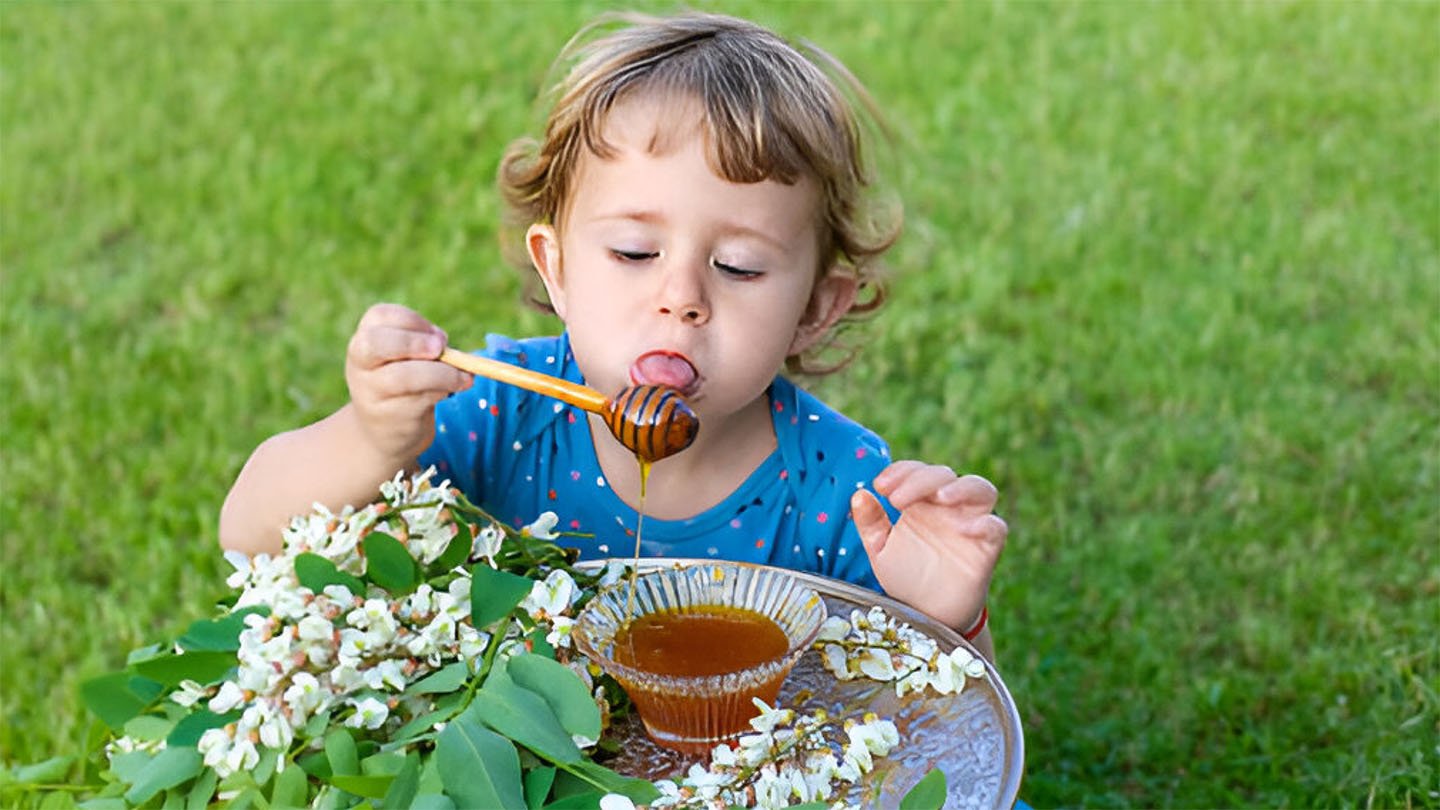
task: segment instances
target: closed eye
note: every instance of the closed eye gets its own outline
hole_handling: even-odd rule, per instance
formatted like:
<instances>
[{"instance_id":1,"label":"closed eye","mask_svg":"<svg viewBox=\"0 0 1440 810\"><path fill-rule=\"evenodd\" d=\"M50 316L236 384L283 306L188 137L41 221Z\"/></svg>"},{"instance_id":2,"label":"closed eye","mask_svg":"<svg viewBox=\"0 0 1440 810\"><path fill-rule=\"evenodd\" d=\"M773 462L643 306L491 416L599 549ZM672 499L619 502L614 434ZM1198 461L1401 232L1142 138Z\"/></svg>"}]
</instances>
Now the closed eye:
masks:
<instances>
[{"instance_id":1,"label":"closed eye","mask_svg":"<svg viewBox=\"0 0 1440 810\"><path fill-rule=\"evenodd\" d=\"M724 274L731 277L742 280L756 278L763 274L759 271L749 270L731 265L712 259L712 266Z\"/></svg>"},{"instance_id":2,"label":"closed eye","mask_svg":"<svg viewBox=\"0 0 1440 810\"><path fill-rule=\"evenodd\" d=\"M635 251L611 249L611 254L616 258L622 261L629 262L640 262L656 258L659 254L655 252Z\"/></svg>"}]
</instances>

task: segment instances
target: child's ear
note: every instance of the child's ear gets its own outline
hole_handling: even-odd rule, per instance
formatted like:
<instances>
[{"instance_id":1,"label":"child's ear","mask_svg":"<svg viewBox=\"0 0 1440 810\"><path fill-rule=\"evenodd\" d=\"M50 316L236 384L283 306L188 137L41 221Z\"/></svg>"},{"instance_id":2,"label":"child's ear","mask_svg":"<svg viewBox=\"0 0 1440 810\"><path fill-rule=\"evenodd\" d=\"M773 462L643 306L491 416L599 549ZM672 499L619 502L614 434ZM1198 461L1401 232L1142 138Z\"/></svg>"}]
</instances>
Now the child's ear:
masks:
<instances>
[{"instance_id":1,"label":"child's ear","mask_svg":"<svg viewBox=\"0 0 1440 810\"><path fill-rule=\"evenodd\" d=\"M549 301L556 314L563 320L565 316L565 297L563 281L563 272L559 236L552 225L535 223L531 225L526 231L526 245L529 256L546 289Z\"/></svg>"},{"instance_id":2,"label":"child's ear","mask_svg":"<svg viewBox=\"0 0 1440 810\"><path fill-rule=\"evenodd\" d=\"M800 354L817 343L854 304L858 293L858 281L852 272L839 268L832 268L817 281L803 319L798 325L788 353L792 356Z\"/></svg>"}]
</instances>

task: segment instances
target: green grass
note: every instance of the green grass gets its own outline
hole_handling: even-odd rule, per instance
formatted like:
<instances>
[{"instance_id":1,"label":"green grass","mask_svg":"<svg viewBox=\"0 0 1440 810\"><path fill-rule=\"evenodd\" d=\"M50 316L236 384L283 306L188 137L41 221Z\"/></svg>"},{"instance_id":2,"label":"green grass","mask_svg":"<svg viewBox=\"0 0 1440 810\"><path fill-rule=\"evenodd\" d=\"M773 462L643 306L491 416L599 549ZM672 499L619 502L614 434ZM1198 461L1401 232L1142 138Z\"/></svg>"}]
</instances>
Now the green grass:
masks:
<instances>
[{"instance_id":1,"label":"green grass","mask_svg":"<svg viewBox=\"0 0 1440 810\"><path fill-rule=\"evenodd\" d=\"M908 207L891 305L861 331L862 357L819 392L890 439L897 452L987 474L998 484L1012 535L993 589L992 614L1002 672L1024 715L1028 760L1024 798L1043 806L1437 806L1440 798L1440 194L1440 6L1433 3L721 4L832 49L868 83L902 136L889 179ZM11 765L82 750L86 724L78 683L122 664L126 650L180 629L224 590L215 530L220 502L248 452L265 436L323 415L343 401L342 347L365 305L382 298L411 304L469 344L491 331L538 334L554 325L514 305L520 280L499 262L492 177L503 145L537 121L531 100L555 51L601 4L11 3L0 4L0 448L0 709L0 759Z\"/></svg>"}]
</instances>

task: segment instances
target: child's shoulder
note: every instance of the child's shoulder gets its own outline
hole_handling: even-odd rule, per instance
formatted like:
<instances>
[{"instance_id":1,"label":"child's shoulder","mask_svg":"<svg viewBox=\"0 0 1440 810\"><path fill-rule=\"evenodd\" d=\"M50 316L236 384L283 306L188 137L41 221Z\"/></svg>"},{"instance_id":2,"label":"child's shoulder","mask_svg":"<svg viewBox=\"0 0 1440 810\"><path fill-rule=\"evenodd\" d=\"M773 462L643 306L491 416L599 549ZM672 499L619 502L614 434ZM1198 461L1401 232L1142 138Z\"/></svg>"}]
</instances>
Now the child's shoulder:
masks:
<instances>
[{"instance_id":1,"label":"child's shoulder","mask_svg":"<svg viewBox=\"0 0 1440 810\"><path fill-rule=\"evenodd\" d=\"M831 486L851 480L868 482L891 461L889 445L877 434L783 377L778 377L772 388L771 397L776 435L788 469L799 475L803 483Z\"/></svg>"}]
</instances>

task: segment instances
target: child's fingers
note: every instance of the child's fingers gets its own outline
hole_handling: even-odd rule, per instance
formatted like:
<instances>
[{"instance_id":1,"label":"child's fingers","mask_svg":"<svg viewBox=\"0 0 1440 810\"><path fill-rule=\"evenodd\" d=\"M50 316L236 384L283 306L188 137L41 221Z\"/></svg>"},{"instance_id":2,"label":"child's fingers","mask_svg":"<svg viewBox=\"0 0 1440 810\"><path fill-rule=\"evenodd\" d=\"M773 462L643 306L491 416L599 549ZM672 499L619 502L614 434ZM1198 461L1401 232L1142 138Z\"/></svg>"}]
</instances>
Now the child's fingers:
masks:
<instances>
[{"instance_id":1,"label":"child's fingers","mask_svg":"<svg viewBox=\"0 0 1440 810\"><path fill-rule=\"evenodd\" d=\"M416 360L405 360L388 363L370 373L370 388L379 399L386 399L419 396L434 400L469 387L473 379L471 375L449 366L435 362Z\"/></svg>"},{"instance_id":2,"label":"child's fingers","mask_svg":"<svg viewBox=\"0 0 1440 810\"><path fill-rule=\"evenodd\" d=\"M982 515L993 511L999 493L992 483L982 477L970 474L958 478L942 486L936 493L936 500L942 504L961 507L963 514Z\"/></svg>"},{"instance_id":3,"label":"child's fingers","mask_svg":"<svg viewBox=\"0 0 1440 810\"><path fill-rule=\"evenodd\" d=\"M930 465L912 461L898 462L884 472L891 475L877 478L876 489L886 496L897 509L903 510L920 501L933 498L940 489L956 479L955 473L948 467L941 465Z\"/></svg>"},{"instance_id":4,"label":"child's fingers","mask_svg":"<svg viewBox=\"0 0 1440 810\"><path fill-rule=\"evenodd\" d=\"M851 515L862 543L872 560L884 548L892 526L888 516L876 497L870 491L861 489L855 492L850 500Z\"/></svg>"},{"instance_id":5,"label":"child's fingers","mask_svg":"<svg viewBox=\"0 0 1440 810\"><path fill-rule=\"evenodd\" d=\"M969 522L963 532L968 537L985 544L1002 548L1008 535L1008 524L1000 517L992 513L987 513Z\"/></svg>"},{"instance_id":6,"label":"child's fingers","mask_svg":"<svg viewBox=\"0 0 1440 810\"><path fill-rule=\"evenodd\" d=\"M402 360L433 360L439 357L446 345L443 336L431 331L420 331L390 326L377 326L358 330L352 338L347 353L351 362L362 369L374 369L386 364Z\"/></svg>"}]
</instances>

